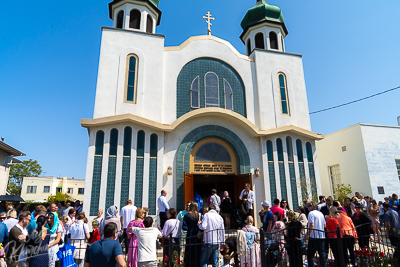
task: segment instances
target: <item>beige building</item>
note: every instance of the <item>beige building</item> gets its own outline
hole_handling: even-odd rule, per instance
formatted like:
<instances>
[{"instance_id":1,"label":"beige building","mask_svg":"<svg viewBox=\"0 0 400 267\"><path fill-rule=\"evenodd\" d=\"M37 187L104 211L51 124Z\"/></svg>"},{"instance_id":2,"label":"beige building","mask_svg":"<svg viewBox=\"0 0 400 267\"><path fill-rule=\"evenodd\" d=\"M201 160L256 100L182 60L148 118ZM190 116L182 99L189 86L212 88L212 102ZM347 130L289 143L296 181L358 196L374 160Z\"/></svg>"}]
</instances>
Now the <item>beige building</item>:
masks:
<instances>
[{"instance_id":1,"label":"beige building","mask_svg":"<svg viewBox=\"0 0 400 267\"><path fill-rule=\"evenodd\" d=\"M16 163L21 163L21 161L13 157L20 156L24 156L26 155L22 152L9 145L4 142L4 138L2 138L0 142L0 195L5 195L7 187L9 175L11 164Z\"/></svg>"},{"instance_id":2,"label":"beige building","mask_svg":"<svg viewBox=\"0 0 400 267\"><path fill-rule=\"evenodd\" d=\"M380 125L360 123L327 135L323 140L316 142L322 189L323 195L335 195L334 190L339 183L351 184L353 191L353 195L357 191L361 193L372 197L379 201L386 196L400 192L400 126Z\"/></svg>"},{"instance_id":3,"label":"beige building","mask_svg":"<svg viewBox=\"0 0 400 267\"><path fill-rule=\"evenodd\" d=\"M66 193L76 200L84 201L84 194L85 180L63 177L65 178L47 177L24 177L22 186L21 197L26 201L45 202L50 195L55 195L57 192Z\"/></svg>"}]
</instances>

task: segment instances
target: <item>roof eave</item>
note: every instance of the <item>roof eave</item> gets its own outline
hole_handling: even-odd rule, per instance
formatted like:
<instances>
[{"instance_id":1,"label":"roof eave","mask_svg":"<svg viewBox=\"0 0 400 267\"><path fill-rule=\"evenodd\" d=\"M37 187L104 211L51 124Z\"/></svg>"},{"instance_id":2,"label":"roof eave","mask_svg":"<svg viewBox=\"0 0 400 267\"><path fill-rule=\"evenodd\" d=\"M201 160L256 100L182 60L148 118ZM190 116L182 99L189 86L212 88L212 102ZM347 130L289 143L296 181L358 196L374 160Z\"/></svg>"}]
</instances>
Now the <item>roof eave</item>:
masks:
<instances>
[{"instance_id":1,"label":"roof eave","mask_svg":"<svg viewBox=\"0 0 400 267\"><path fill-rule=\"evenodd\" d=\"M0 142L0 149L1 149L9 153L10 155L15 156L26 156L26 154L11 146L3 142Z\"/></svg>"}]
</instances>

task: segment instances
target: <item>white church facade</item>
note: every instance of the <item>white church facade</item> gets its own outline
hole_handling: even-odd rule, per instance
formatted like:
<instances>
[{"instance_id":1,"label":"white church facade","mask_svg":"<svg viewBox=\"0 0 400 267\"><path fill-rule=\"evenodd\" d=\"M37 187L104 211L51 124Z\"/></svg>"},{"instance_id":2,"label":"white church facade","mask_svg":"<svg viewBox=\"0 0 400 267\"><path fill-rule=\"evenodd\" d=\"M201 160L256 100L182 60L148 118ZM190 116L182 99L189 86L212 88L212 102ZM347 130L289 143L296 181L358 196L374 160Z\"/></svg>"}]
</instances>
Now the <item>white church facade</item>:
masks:
<instances>
[{"instance_id":1,"label":"white church facade","mask_svg":"<svg viewBox=\"0 0 400 267\"><path fill-rule=\"evenodd\" d=\"M185 202L192 199L195 191L206 198L214 187L218 192L228 190L235 205L239 205L238 197L245 183L251 183L255 194L255 210L260 210L262 200L287 199L292 207L300 204L303 198L315 197L322 192L314 143L324 137L312 132L310 122L302 60L302 56L285 52L284 39L288 33L280 9L261 0L248 11L242 22L243 33L240 37L246 47L247 55L241 54L227 41L211 35L193 36L177 47L164 47L165 36L156 33L156 27L160 22L159 0L114 0L109 5L110 17L114 22L114 27L103 27L94 114L92 119L82 119L81 125L89 130L89 144L85 188L84 209L90 211L90 216L95 216L98 209L105 209L112 205L123 207L127 199L133 199L135 206L148 207L150 215L157 215L157 199L162 189L168 190L167 198L171 206L181 210Z\"/></svg>"}]
</instances>

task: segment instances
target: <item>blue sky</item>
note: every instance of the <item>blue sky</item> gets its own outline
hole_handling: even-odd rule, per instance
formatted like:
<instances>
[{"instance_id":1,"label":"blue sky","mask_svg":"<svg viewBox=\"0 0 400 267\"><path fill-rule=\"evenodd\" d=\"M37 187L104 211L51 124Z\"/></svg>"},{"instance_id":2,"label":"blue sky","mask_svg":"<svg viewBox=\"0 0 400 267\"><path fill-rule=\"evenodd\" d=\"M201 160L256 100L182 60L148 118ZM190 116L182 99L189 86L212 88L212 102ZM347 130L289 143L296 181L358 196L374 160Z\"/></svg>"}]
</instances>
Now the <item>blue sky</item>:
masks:
<instances>
[{"instance_id":1,"label":"blue sky","mask_svg":"<svg viewBox=\"0 0 400 267\"><path fill-rule=\"evenodd\" d=\"M27 153L27 158L37 159L44 169L44 175L85 178L88 137L87 131L80 126L80 118L91 118L93 113L101 32L101 26L112 26L112 21L108 18L108 0L34 1L21 0L16 7L14 0L3 2L0 12L0 106L2 117L0 127L0 136L4 136L7 143ZM310 112L346 102L399 86L400 38L400 23L398 16L400 1L396 0L377 1L367 0L344 1L298 0L285 1L269 0L270 4L281 6L289 33L285 40L287 52L302 54ZM255 4L256 0L201 0L161 0L160 8L163 12L161 23L156 32L165 35L166 46L178 45L191 36L206 34L207 25L201 17L209 10L216 19L212 28L213 35L230 41L241 53L245 53L245 48L239 38L241 32L240 23L247 10ZM339 109L311 115L312 131L327 134L360 122L395 125L400 114L400 90Z\"/></svg>"}]
</instances>

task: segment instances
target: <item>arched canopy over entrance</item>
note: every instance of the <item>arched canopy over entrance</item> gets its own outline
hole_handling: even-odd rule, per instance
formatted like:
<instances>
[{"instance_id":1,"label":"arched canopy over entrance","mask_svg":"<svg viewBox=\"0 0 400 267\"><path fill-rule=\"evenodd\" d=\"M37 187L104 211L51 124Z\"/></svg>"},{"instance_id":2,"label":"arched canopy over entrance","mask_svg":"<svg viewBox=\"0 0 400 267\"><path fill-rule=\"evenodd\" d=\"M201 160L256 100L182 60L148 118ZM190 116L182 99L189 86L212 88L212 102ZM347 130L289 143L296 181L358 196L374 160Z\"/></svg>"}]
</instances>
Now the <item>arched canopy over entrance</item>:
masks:
<instances>
[{"instance_id":1,"label":"arched canopy over entrance","mask_svg":"<svg viewBox=\"0 0 400 267\"><path fill-rule=\"evenodd\" d=\"M184 175L191 172L191 158L193 161L196 154L193 154L193 150L196 152L203 153L198 149L208 148L202 145L208 145L209 150L212 143L216 143L222 146L235 161L235 170L232 171L233 174L245 174L250 173L250 158L246 147L240 138L235 133L224 127L215 125L206 125L197 128L188 133L178 148L176 162L176 167L177 203L177 208L180 209L184 206ZM216 149L219 151L209 156L217 158L223 156L218 152L225 153L217 149L223 149L219 146L215 145L211 149Z\"/></svg>"}]
</instances>

